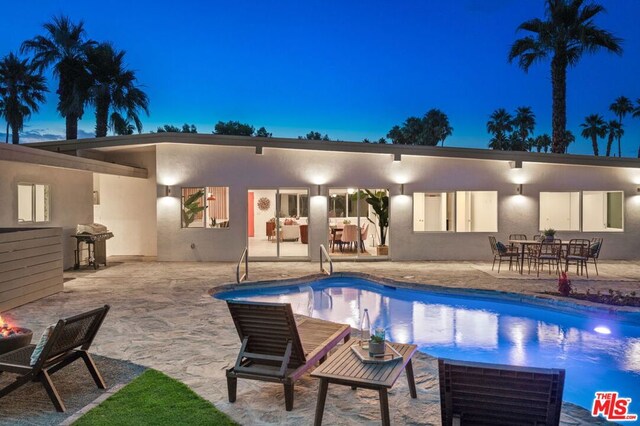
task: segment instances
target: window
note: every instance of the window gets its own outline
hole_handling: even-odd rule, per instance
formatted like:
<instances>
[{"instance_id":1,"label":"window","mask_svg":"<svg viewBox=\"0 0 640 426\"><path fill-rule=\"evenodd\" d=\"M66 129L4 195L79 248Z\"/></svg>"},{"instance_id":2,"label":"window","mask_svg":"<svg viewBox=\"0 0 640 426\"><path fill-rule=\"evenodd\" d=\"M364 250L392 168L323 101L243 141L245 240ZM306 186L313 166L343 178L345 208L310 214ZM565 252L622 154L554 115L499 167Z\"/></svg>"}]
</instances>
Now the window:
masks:
<instances>
[{"instance_id":1,"label":"window","mask_svg":"<svg viewBox=\"0 0 640 426\"><path fill-rule=\"evenodd\" d=\"M582 217L583 223L583 231L587 232L598 231L604 231L619 232L623 231L624 192L620 191L583 191L583 213Z\"/></svg>"},{"instance_id":2,"label":"window","mask_svg":"<svg viewBox=\"0 0 640 426\"><path fill-rule=\"evenodd\" d=\"M418 192L413 194L414 204L414 222L413 229L417 232L436 232L455 231L455 223L454 219L455 205L455 194L452 192L442 192L428 193Z\"/></svg>"},{"instance_id":3,"label":"window","mask_svg":"<svg viewBox=\"0 0 640 426\"><path fill-rule=\"evenodd\" d=\"M284 189L279 192L278 196L280 212L279 213L279 217L283 218L292 217L308 217L308 199L307 190L288 190Z\"/></svg>"},{"instance_id":4,"label":"window","mask_svg":"<svg viewBox=\"0 0 640 426\"><path fill-rule=\"evenodd\" d=\"M184 187L181 192L181 223L183 228L228 228L230 224L229 213L229 187Z\"/></svg>"},{"instance_id":5,"label":"window","mask_svg":"<svg viewBox=\"0 0 640 426\"><path fill-rule=\"evenodd\" d=\"M579 219L580 217L580 192L540 192L540 206L539 229L544 230L549 228L562 231L579 231L580 227Z\"/></svg>"},{"instance_id":6,"label":"window","mask_svg":"<svg viewBox=\"0 0 640 426\"><path fill-rule=\"evenodd\" d=\"M31 222L48 222L50 219L50 190L49 185L35 184L18 184L18 222L22 223Z\"/></svg>"},{"instance_id":7,"label":"window","mask_svg":"<svg viewBox=\"0 0 640 426\"><path fill-rule=\"evenodd\" d=\"M329 217L335 217L354 218L359 216L362 217L367 217L369 209L366 200L367 195L363 190L359 190L352 188L346 189L330 189L329 194Z\"/></svg>"},{"instance_id":8,"label":"window","mask_svg":"<svg viewBox=\"0 0 640 426\"><path fill-rule=\"evenodd\" d=\"M456 191L456 230L459 232L497 232L497 204L497 191Z\"/></svg>"}]
</instances>

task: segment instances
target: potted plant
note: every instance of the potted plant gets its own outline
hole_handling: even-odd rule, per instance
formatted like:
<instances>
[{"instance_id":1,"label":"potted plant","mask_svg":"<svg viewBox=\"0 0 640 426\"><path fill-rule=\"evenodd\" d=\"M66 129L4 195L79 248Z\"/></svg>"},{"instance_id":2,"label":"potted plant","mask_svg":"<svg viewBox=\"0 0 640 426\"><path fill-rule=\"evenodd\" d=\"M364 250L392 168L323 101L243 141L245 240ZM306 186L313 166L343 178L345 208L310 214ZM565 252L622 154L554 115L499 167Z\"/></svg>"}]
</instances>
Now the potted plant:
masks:
<instances>
[{"instance_id":1,"label":"potted plant","mask_svg":"<svg viewBox=\"0 0 640 426\"><path fill-rule=\"evenodd\" d=\"M385 339L385 332L384 328L378 327L374 331L370 339L369 346L369 355L373 357L374 356L379 356L384 354L386 350Z\"/></svg>"},{"instance_id":2,"label":"potted plant","mask_svg":"<svg viewBox=\"0 0 640 426\"><path fill-rule=\"evenodd\" d=\"M548 228L550 229L545 229L543 232L545 236L545 240L548 241L553 242L555 237L556 231L552 228Z\"/></svg>"},{"instance_id":3,"label":"potted plant","mask_svg":"<svg viewBox=\"0 0 640 426\"><path fill-rule=\"evenodd\" d=\"M194 222L198 214L205 210L206 206L202 205L201 200L204 195L205 190L201 189L184 200L182 210L182 215L183 223L184 227L189 227L190 224Z\"/></svg>"},{"instance_id":4,"label":"potted plant","mask_svg":"<svg viewBox=\"0 0 640 426\"><path fill-rule=\"evenodd\" d=\"M343 224L346 225L352 224L351 223L351 221L347 219L345 219L344 221L343 219Z\"/></svg>"},{"instance_id":5,"label":"potted plant","mask_svg":"<svg viewBox=\"0 0 640 426\"><path fill-rule=\"evenodd\" d=\"M389 198L386 191L382 190L374 192L367 189L363 190L366 195L365 201L371 206L378 221L380 244L376 247L377 255L388 255L388 247L386 244L386 239L389 222ZM375 224L368 216L367 218L371 223Z\"/></svg>"}]
</instances>

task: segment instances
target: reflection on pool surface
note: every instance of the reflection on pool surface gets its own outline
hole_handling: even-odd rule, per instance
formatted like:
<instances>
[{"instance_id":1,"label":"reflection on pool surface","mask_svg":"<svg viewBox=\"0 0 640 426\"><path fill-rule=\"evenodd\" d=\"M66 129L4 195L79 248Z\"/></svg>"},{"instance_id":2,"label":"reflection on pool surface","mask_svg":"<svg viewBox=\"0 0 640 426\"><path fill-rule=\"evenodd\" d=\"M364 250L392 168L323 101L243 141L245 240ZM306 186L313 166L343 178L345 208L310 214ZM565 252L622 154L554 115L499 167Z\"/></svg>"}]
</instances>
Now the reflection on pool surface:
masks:
<instances>
[{"instance_id":1,"label":"reflection on pool surface","mask_svg":"<svg viewBox=\"0 0 640 426\"><path fill-rule=\"evenodd\" d=\"M217 294L217 298L228 299L291 303L295 313L347 324L358 328L362 311L368 307L372 325L384 327L389 340L404 343L416 343L421 351L432 356L474 361L567 369L564 400L590 408L596 391L618 391L621 397L632 397L631 412L640 412L640 326L617 322L592 316L566 313L512 301L499 301L468 296L446 295L425 291L386 287L358 278L336 277L300 286L239 290Z\"/></svg>"}]
</instances>

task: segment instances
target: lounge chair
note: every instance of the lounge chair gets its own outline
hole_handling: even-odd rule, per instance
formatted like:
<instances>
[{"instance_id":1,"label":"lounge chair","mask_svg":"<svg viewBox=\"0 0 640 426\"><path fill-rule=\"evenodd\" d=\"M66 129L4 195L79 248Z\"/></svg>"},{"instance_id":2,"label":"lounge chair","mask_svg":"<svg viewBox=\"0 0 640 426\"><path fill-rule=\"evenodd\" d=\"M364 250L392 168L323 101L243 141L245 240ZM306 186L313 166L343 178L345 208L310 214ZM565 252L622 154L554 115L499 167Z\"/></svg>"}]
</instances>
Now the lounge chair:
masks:
<instances>
[{"instance_id":1,"label":"lounge chair","mask_svg":"<svg viewBox=\"0 0 640 426\"><path fill-rule=\"evenodd\" d=\"M65 319L60 319L53 329L40 354L32 365L31 358L37 345L29 345L4 354L0 356L0 372L8 372L18 374L16 380L0 390L0 399L30 381L41 382L57 411L64 412L66 409L62 400L49 376L82 357L97 387L105 390L106 386L88 351L110 307L106 305L100 308Z\"/></svg>"},{"instance_id":2,"label":"lounge chair","mask_svg":"<svg viewBox=\"0 0 640 426\"><path fill-rule=\"evenodd\" d=\"M559 425L565 374L565 370L522 367L438 359L439 371L442 426L446 426L455 424L468 425L490 424L495 425Z\"/></svg>"},{"instance_id":3,"label":"lounge chair","mask_svg":"<svg viewBox=\"0 0 640 426\"><path fill-rule=\"evenodd\" d=\"M234 367L226 371L229 401L236 402L237 378L283 383L284 387L286 411L291 411L293 407L294 393L294 382L317 363L325 360L330 350L343 340L346 342L350 337L350 326L311 318L306 318L296 323L290 304L227 301L228 306L242 344Z\"/></svg>"}]
</instances>

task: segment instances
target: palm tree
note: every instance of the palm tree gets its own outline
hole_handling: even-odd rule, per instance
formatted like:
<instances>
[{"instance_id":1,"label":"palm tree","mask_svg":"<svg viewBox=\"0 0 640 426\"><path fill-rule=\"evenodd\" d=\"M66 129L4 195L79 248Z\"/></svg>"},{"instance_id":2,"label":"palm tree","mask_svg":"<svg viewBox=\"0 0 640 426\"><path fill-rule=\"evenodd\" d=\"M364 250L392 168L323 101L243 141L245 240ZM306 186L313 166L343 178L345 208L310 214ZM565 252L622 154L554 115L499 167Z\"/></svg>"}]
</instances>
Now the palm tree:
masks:
<instances>
[{"instance_id":1,"label":"palm tree","mask_svg":"<svg viewBox=\"0 0 640 426\"><path fill-rule=\"evenodd\" d=\"M118 112L113 112L110 117L109 124L109 129L116 135L133 135L135 128L133 124L125 118L121 116Z\"/></svg>"},{"instance_id":2,"label":"palm tree","mask_svg":"<svg viewBox=\"0 0 640 426\"><path fill-rule=\"evenodd\" d=\"M503 108L499 108L492 113L489 120L486 125L487 132L495 136L490 141L489 146L491 149L498 150L505 150L509 148L509 142L506 134L513 130L513 120L511 115Z\"/></svg>"},{"instance_id":3,"label":"palm tree","mask_svg":"<svg viewBox=\"0 0 640 426\"><path fill-rule=\"evenodd\" d=\"M541 152L543 149L545 153L547 153L552 143L551 137L547 134L543 134L538 136L535 138L535 146L537 150L537 152Z\"/></svg>"},{"instance_id":4,"label":"palm tree","mask_svg":"<svg viewBox=\"0 0 640 426\"><path fill-rule=\"evenodd\" d=\"M34 55L33 62L40 71L51 66L54 74L59 80L57 92L59 99L57 109L66 121L66 139L77 139L78 121L82 117L88 97L88 90L90 86L90 77L85 66L87 49L96 43L86 38L83 22L74 23L66 16L53 17L52 22L43 24L45 35L39 35L22 43L21 52L31 51Z\"/></svg>"},{"instance_id":5,"label":"palm tree","mask_svg":"<svg viewBox=\"0 0 640 426\"><path fill-rule=\"evenodd\" d=\"M606 157L610 156L611 147L612 147L613 140L617 138L621 138L624 134L624 130L622 126L619 121L614 120L610 120L606 125L605 129L608 136L606 152Z\"/></svg>"},{"instance_id":6,"label":"palm tree","mask_svg":"<svg viewBox=\"0 0 640 426\"><path fill-rule=\"evenodd\" d=\"M5 106L4 101L0 96L0 117L4 117L5 115L4 116ZM9 129L9 124L7 120L6 124L5 143L8 143Z\"/></svg>"},{"instance_id":7,"label":"palm tree","mask_svg":"<svg viewBox=\"0 0 640 426\"><path fill-rule=\"evenodd\" d=\"M565 130L562 137L563 143L560 153L567 153L569 144L575 142L575 137L571 131L569 130Z\"/></svg>"},{"instance_id":8,"label":"palm tree","mask_svg":"<svg viewBox=\"0 0 640 426\"><path fill-rule=\"evenodd\" d=\"M12 144L19 144L19 132L23 129L24 121L30 117L33 112L38 112L39 104L45 101L44 95L47 91L45 79L35 66L26 59L20 59L14 53L10 53L0 61L0 95L3 100L2 116L7 120L7 143L8 141L8 127L11 126Z\"/></svg>"},{"instance_id":9,"label":"palm tree","mask_svg":"<svg viewBox=\"0 0 640 426\"><path fill-rule=\"evenodd\" d=\"M450 125L447 115L439 109L431 109L424 116L423 120L427 136L428 144L436 147L440 141L444 147L444 142L447 137L452 135L453 129Z\"/></svg>"},{"instance_id":10,"label":"palm tree","mask_svg":"<svg viewBox=\"0 0 640 426\"><path fill-rule=\"evenodd\" d=\"M110 110L117 112L128 121L134 123L139 134L142 130L142 125L138 113L140 109L148 114L148 97L137 85L135 71L125 69L124 61L125 51L118 51L109 43L102 43L87 50L87 68L91 77L91 86L89 90L89 100L95 107L96 125L95 129L96 137L106 137Z\"/></svg>"},{"instance_id":11,"label":"palm tree","mask_svg":"<svg viewBox=\"0 0 640 426\"><path fill-rule=\"evenodd\" d=\"M622 125L622 119L629 113L633 113L634 109L632 101L626 97L620 96L610 105L609 110L615 114L619 121L620 125ZM618 144L618 157L621 157L621 137L617 138Z\"/></svg>"},{"instance_id":12,"label":"palm tree","mask_svg":"<svg viewBox=\"0 0 640 426\"><path fill-rule=\"evenodd\" d=\"M508 57L509 63L517 58L520 66L526 73L533 63L551 57L552 105L552 152L560 152L568 145L564 139L566 127L566 78L567 68L577 64L583 53L594 53L602 49L618 54L622 53L621 40L607 31L597 27L593 21L594 17L605 10L601 5L591 3L585 4L585 0L546 0L544 20L536 18L524 22L517 28L534 34L517 40L512 44Z\"/></svg>"},{"instance_id":13,"label":"palm tree","mask_svg":"<svg viewBox=\"0 0 640 426\"><path fill-rule=\"evenodd\" d=\"M528 150L529 145L526 140L532 135L536 124L535 115L530 107L518 107L516 110L516 114L512 121L514 131L517 137L513 140L517 143L512 145L511 150L520 150L524 151Z\"/></svg>"},{"instance_id":14,"label":"palm tree","mask_svg":"<svg viewBox=\"0 0 640 426\"><path fill-rule=\"evenodd\" d=\"M639 97L636 101L636 106L632 114L632 117L636 118L640 118L640 99ZM638 152L638 158L640 158L640 147L639 145Z\"/></svg>"},{"instance_id":15,"label":"palm tree","mask_svg":"<svg viewBox=\"0 0 640 426\"><path fill-rule=\"evenodd\" d=\"M591 139L594 153L595 157L599 155L598 146L598 138L603 138L607 133L607 126L602 116L598 114L591 114L585 118L585 122L580 125L583 129L581 133L582 136L587 139Z\"/></svg>"}]
</instances>

